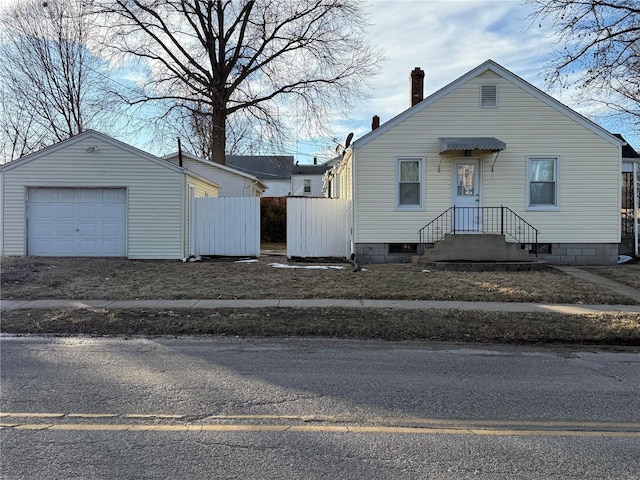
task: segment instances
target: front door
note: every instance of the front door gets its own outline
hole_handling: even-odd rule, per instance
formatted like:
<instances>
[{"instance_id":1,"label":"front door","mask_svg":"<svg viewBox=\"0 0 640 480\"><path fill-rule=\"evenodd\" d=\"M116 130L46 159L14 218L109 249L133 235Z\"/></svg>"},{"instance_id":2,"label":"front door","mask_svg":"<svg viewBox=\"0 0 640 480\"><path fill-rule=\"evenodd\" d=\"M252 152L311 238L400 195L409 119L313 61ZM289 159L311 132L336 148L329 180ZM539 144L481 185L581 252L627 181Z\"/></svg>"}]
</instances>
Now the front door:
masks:
<instances>
[{"instance_id":1,"label":"front door","mask_svg":"<svg viewBox=\"0 0 640 480\"><path fill-rule=\"evenodd\" d=\"M481 231L481 221L482 217L480 208L480 191L481 187L480 170L480 159L460 159L453 162L453 188L452 195L455 218L452 220L456 233L469 232L477 232Z\"/></svg>"}]
</instances>

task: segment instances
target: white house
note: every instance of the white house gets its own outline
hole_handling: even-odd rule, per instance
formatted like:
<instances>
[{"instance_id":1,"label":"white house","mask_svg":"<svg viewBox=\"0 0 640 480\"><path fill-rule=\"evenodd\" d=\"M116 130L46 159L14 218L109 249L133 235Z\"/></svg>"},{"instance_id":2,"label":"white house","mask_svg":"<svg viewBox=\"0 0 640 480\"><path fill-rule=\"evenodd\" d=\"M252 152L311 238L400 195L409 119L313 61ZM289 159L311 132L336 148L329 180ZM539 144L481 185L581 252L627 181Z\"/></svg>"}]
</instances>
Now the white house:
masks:
<instances>
[{"instance_id":1,"label":"white house","mask_svg":"<svg viewBox=\"0 0 640 480\"><path fill-rule=\"evenodd\" d=\"M331 167L326 164L302 164L304 165L297 164L292 167L291 174L291 196L301 196L320 197L324 196L323 187L323 177L326 171Z\"/></svg>"},{"instance_id":2,"label":"white house","mask_svg":"<svg viewBox=\"0 0 640 480\"><path fill-rule=\"evenodd\" d=\"M226 162L227 166L254 176L260 179L267 187L263 196L270 197L282 197L291 195L292 191L291 178L292 167L294 161L293 156L263 155L262 156L248 155L226 155Z\"/></svg>"},{"instance_id":3,"label":"white house","mask_svg":"<svg viewBox=\"0 0 640 480\"><path fill-rule=\"evenodd\" d=\"M219 185L197 174L95 131L88 131L37 152L0 166L0 256L116 256L134 259L181 259L188 253L190 205L195 197L218 197Z\"/></svg>"},{"instance_id":4,"label":"white house","mask_svg":"<svg viewBox=\"0 0 640 480\"><path fill-rule=\"evenodd\" d=\"M339 196L353 199L353 250L361 261L402 261L452 234L504 231L505 240L537 254L538 258L561 264L616 264L621 222L621 149L623 141L496 63L489 60L425 99L422 93L424 72L417 68L411 74L411 107L356 141L331 173L333 183L338 185Z\"/></svg>"},{"instance_id":5,"label":"white house","mask_svg":"<svg viewBox=\"0 0 640 480\"><path fill-rule=\"evenodd\" d=\"M188 153L182 152L182 166L190 171L219 185L219 197L261 197L268 186L255 176L227 166L204 159ZM176 165L180 165L180 156L177 152L161 157L164 159Z\"/></svg>"},{"instance_id":6,"label":"white house","mask_svg":"<svg viewBox=\"0 0 640 480\"><path fill-rule=\"evenodd\" d=\"M640 155L634 148L627 144L622 148L622 173L623 177L622 196L622 246L621 253L633 253L636 257L640 256L639 245L640 198ZM615 135L624 141L624 138L618 134Z\"/></svg>"}]
</instances>

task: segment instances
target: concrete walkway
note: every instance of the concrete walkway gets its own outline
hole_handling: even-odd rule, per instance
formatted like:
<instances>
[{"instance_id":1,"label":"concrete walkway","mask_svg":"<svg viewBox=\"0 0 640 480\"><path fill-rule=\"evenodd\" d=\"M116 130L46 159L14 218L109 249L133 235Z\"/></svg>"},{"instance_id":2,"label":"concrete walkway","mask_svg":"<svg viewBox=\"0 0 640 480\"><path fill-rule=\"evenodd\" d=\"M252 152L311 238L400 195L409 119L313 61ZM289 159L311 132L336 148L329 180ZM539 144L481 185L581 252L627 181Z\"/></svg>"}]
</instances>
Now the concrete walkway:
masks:
<instances>
[{"instance_id":1,"label":"concrete walkway","mask_svg":"<svg viewBox=\"0 0 640 480\"><path fill-rule=\"evenodd\" d=\"M57 300L3 300L0 307L4 311L14 310L83 308L128 309L138 308L147 309L209 309L234 308L333 308L337 307L348 308L436 310L451 309L474 311L530 312L556 312L570 314L610 313L627 312L640 313L640 306L626 305L594 305L497 302L428 301L415 300L323 299L274 299L252 300L201 300L195 299L175 300Z\"/></svg>"},{"instance_id":2,"label":"concrete walkway","mask_svg":"<svg viewBox=\"0 0 640 480\"><path fill-rule=\"evenodd\" d=\"M570 275L597 285L608 290L635 300L636 302L640 302L640 291L636 289L585 270L579 267L571 266L554 266L553 268Z\"/></svg>"}]
</instances>

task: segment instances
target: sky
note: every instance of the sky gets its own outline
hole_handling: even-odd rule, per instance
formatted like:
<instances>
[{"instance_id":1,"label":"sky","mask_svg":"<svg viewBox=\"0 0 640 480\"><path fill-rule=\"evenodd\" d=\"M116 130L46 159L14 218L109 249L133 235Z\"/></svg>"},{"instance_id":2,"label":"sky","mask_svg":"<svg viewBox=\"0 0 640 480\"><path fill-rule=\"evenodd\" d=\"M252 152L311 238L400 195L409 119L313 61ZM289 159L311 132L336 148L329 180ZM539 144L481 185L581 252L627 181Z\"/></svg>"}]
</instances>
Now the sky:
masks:
<instances>
[{"instance_id":1,"label":"sky","mask_svg":"<svg viewBox=\"0 0 640 480\"><path fill-rule=\"evenodd\" d=\"M640 149L640 135L634 133L632 125L621 125L609 119L598 117L598 107L593 104L576 102L571 91L551 91L544 83L544 71L556 44L552 32L527 18L531 12L529 7L516 0L369 0L367 4L370 15L369 37L372 44L383 50L387 59L382 65L380 74L373 79L368 99L356 103L349 117L334 119L337 141L343 143L348 132L353 132L356 139L370 131L372 115L379 115L382 124L409 108L409 74L414 67L421 67L425 72L424 91L425 97L445 86L489 59L493 60L543 91L614 133L621 133L635 149ZM314 153L313 149L330 142L301 138L295 147L301 164L312 161ZM322 152L320 158L326 158L326 152Z\"/></svg>"},{"instance_id":2,"label":"sky","mask_svg":"<svg viewBox=\"0 0 640 480\"><path fill-rule=\"evenodd\" d=\"M353 131L355 140L370 131L372 115L378 115L384 123L409 108L409 74L413 68L420 67L426 72L424 87L425 98L489 59L493 60L543 91L614 133L621 133L631 145L640 151L640 132L634 132L632 124L624 125L601 115L597 105L577 101L571 90L549 90L544 81L544 71L556 45L553 32L544 25L540 27L529 18L531 8L518 0L364 0L365 6L369 13L368 41L386 55L378 76L371 79L367 99L355 101L348 115L327 119L335 133L331 138L307 138L300 135L282 151L265 153L292 155L301 163L312 163L315 156L321 162L331 158L338 144L343 144L348 134ZM155 151L149 136L124 133L119 139L155 154L166 154L166 151ZM1 7L16 0L0 0ZM121 84L126 84L130 79L122 78Z\"/></svg>"}]
</instances>

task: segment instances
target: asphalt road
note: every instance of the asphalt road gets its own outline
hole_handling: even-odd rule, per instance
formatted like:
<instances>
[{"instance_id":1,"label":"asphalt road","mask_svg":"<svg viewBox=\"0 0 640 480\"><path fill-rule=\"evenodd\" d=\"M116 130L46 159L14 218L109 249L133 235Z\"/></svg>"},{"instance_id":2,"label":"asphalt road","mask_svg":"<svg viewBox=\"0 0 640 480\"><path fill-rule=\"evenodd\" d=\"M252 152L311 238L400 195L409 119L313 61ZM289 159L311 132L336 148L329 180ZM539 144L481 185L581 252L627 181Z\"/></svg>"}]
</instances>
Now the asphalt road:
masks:
<instances>
[{"instance_id":1,"label":"asphalt road","mask_svg":"<svg viewBox=\"0 0 640 480\"><path fill-rule=\"evenodd\" d=\"M182 478L294 479L536 478L637 479L640 471L640 357L638 353L559 348L555 349L306 339L141 339L1 337L0 406L0 479Z\"/></svg>"}]
</instances>

